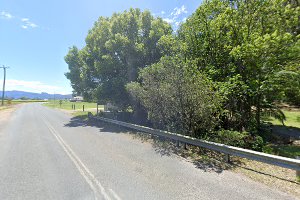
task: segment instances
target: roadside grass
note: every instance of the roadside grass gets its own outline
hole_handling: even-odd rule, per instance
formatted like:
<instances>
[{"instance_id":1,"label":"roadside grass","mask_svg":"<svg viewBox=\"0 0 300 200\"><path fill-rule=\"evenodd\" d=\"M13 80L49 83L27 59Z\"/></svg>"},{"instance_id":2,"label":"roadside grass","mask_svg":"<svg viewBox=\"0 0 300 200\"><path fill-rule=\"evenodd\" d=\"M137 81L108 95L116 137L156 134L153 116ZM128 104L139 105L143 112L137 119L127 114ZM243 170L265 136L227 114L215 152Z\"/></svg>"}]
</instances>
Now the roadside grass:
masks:
<instances>
[{"instance_id":1,"label":"roadside grass","mask_svg":"<svg viewBox=\"0 0 300 200\"><path fill-rule=\"evenodd\" d=\"M182 145L178 148L174 142L170 140L155 136L153 137L148 134L132 130L128 130L126 133L134 139L140 140L142 142L147 142L151 144L155 150L155 152L161 154L161 156L171 156L173 155L178 156L195 165L195 167L206 172L222 173L222 171L227 170L242 174L253 180L267 185L275 189L283 191L296 196L300 196L300 190L299 177L295 177L295 171L293 170L280 167L260 162L234 156L231 156L231 162L229 163L225 162L224 155L220 153L203 148L190 145L187 145L187 149L184 149Z\"/></svg>"},{"instance_id":2,"label":"roadside grass","mask_svg":"<svg viewBox=\"0 0 300 200\"><path fill-rule=\"evenodd\" d=\"M283 110L284 113L286 117L286 121L284 121L284 125L278 120L272 117L269 117L264 119L265 121L270 123L273 125L275 125L273 129L274 132L281 130L282 131L295 131L300 133L300 110ZM300 146L295 144L269 144L267 148L268 150L269 151L265 153L269 153L282 156L291 158L295 158L296 156L300 156Z\"/></svg>"},{"instance_id":3,"label":"roadside grass","mask_svg":"<svg viewBox=\"0 0 300 200\"><path fill-rule=\"evenodd\" d=\"M68 110L72 110L72 105L75 105L75 111L82 111L83 109L83 104L86 111L91 111L96 110L97 106L97 104L92 102L71 102L67 100L62 100L60 105L60 100L50 100L42 105L53 108L56 108ZM104 106L103 105L99 105L99 111L100 109L103 110L104 108Z\"/></svg>"},{"instance_id":4,"label":"roadside grass","mask_svg":"<svg viewBox=\"0 0 300 200\"><path fill-rule=\"evenodd\" d=\"M296 156L300 156L300 146L292 145L281 145L275 146L276 145L272 146L273 152L273 154L282 156L292 158L296 158Z\"/></svg>"},{"instance_id":5,"label":"roadside grass","mask_svg":"<svg viewBox=\"0 0 300 200\"><path fill-rule=\"evenodd\" d=\"M81 111L76 111L71 114L76 118L78 118L85 121L88 119L88 112L90 111L83 111L85 112ZM94 115L97 113L95 112L90 112Z\"/></svg>"},{"instance_id":6,"label":"roadside grass","mask_svg":"<svg viewBox=\"0 0 300 200\"><path fill-rule=\"evenodd\" d=\"M280 167L256 161L246 159L242 158L238 158L241 163L234 168L232 168L232 171L243 174L244 175L250 178L255 181L265 184L277 190L283 191L299 197L300 195L300 190L299 177L296 177L296 175L295 170Z\"/></svg>"},{"instance_id":7,"label":"roadside grass","mask_svg":"<svg viewBox=\"0 0 300 200\"><path fill-rule=\"evenodd\" d=\"M27 100L15 99L17 100L12 100L13 103L26 103L41 102L48 102L45 100L30 100L32 99Z\"/></svg>"},{"instance_id":8,"label":"roadside grass","mask_svg":"<svg viewBox=\"0 0 300 200\"><path fill-rule=\"evenodd\" d=\"M0 106L0 111L3 110L7 109L13 106L9 106L5 105L4 106Z\"/></svg>"},{"instance_id":9,"label":"roadside grass","mask_svg":"<svg viewBox=\"0 0 300 200\"><path fill-rule=\"evenodd\" d=\"M43 100L4 100L4 105L2 106L0 101L0 111L6 109L8 109L14 106L15 105L23 103L27 103L40 102L46 102Z\"/></svg>"},{"instance_id":10,"label":"roadside grass","mask_svg":"<svg viewBox=\"0 0 300 200\"><path fill-rule=\"evenodd\" d=\"M246 176L251 179L267 185L273 188L296 196L300 196L300 186L298 178L295 175L295 171L277 166L272 165L234 156L231 156L231 162L227 163L224 158L224 154L213 151L203 148L190 145L186 145L187 149L186 150L182 144L177 148L176 142L168 139L157 136L152 136L149 134L125 128L108 123L95 121L92 120L87 123L91 126L95 126L104 129L113 129L117 132L123 133L129 137L152 145L154 151L162 156L177 156L193 164L196 168L206 172L221 173L225 170L229 170Z\"/></svg>"},{"instance_id":11,"label":"roadside grass","mask_svg":"<svg viewBox=\"0 0 300 200\"><path fill-rule=\"evenodd\" d=\"M300 111L295 111L283 110L283 114L284 113L286 117L286 121L284 121L284 125L286 126L300 128ZM282 125L282 123L278 120L272 117L270 117L265 119L266 121L272 123L274 125Z\"/></svg>"}]
</instances>

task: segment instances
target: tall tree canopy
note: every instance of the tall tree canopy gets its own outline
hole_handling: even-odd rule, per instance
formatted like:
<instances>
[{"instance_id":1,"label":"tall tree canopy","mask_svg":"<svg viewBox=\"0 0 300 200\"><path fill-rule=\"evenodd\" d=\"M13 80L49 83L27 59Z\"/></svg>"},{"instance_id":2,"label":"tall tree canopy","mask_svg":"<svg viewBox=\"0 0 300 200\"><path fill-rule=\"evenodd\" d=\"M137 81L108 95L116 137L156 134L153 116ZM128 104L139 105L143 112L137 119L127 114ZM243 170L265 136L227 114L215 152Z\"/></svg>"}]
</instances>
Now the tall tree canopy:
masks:
<instances>
[{"instance_id":1,"label":"tall tree canopy","mask_svg":"<svg viewBox=\"0 0 300 200\"><path fill-rule=\"evenodd\" d=\"M282 99L282 90L280 78L280 73L285 70L293 70L297 73L295 65L299 66L299 38L300 28L299 24L300 8L297 1L281 0L256 1L236 0L210 0L203 3L196 11L180 28L178 32L179 38L187 44L187 57L197 60L199 70L205 72L219 87L219 89L227 99L224 106L225 110L223 118L223 125L228 128L233 127L240 130L247 129L254 124L259 128L262 111L272 113L279 118L283 119L282 113L276 109L274 102ZM286 81L286 84L291 83Z\"/></svg>"},{"instance_id":2,"label":"tall tree canopy","mask_svg":"<svg viewBox=\"0 0 300 200\"><path fill-rule=\"evenodd\" d=\"M100 17L88 34L86 38L86 45L83 49L78 51L76 47L71 48L65 59L69 66L70 72L66 73L67 78L71 80L72 87L78 93L82 93L87 98L93 98L104 103L110 102L116 105L121 109L125 109L129 106L136 107L135 102L132 102L125 88L126 83L137 80L139 69L156 62L160 59L162 55L158 47L158 42L162 36L172 34L171 26L160 18L154 18L149 11L142 12L138 9L131 9L120 13L114 13L111 18Z\"/></svg>"},{"instance_id":3,"label":"tall tree canopy","mask_svg":"<svg viewBox=\"0 0 300 200\"><path fill-rule=\"evenodd\" d=\"M197 68L194 61L189 61L177 56L165 56L157 63L145 68L140 71L140 83L134 82L127 84L127 88L133 96L139 100L144 105L148 112L149 118L154 124L156 127L173 131L183 134L198 137L214 129L218 124L218 110L222 99L214 89L212 82L202 73Z\"/></svg>"},{"instance_id":4,"label":"tall tree canopy","mask_svg":"<svg viewBox=\"0 0 300 200\"><path fill-rule=\"evenodd\" d=\"M122 110L132 108L135 112L142 111L147 111L149 119L159 127L169 128L196 136L201 131L208 132L217 127L241 131L246 130L254 134L260 129L262 114L270 114L284 121L284 114L276 107L278 101L285 101L300 105L300 39L300 10L299 1L291 0L206 0L199 7L179 28L176 33L172 32L171 26L158 17L153 17L149 11L142 11L136 9L114 14L110 17L100 17L86 37L86 46L80 50L75 47L71 48L65 59L69 66L69 71L66 75L76 93L81 94L88 100L96 100L104 103L111 102Z\"/></svg>"}]
</instances>

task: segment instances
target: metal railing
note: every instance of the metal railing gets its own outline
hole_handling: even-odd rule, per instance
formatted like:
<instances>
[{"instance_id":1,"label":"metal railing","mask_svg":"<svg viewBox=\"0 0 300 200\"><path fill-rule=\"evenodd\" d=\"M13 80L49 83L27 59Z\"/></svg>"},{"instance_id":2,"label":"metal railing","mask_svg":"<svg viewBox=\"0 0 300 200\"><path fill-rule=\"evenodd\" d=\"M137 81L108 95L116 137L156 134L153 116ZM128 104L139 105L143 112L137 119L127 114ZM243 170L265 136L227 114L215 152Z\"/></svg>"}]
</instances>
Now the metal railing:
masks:
<instances>
[{"instance_id":1,"label":"metal railing","mask_svg":"<svg viewBox=\"0 0 300 200\"><path fill-rule=\"evenodd\" d=\"M266 163L278 166L295 170L300 172L300 160L279 156L264 153L246 149L231 146L227 145L198 139L178 134L142 126L128 123L110 119L106 118L93 116L89 112L89 118L95 119L123 126L132 129L144 132L163 137L167 138L187 144L205 148L216 151L226 154L229 160L229 155L237 156Z\"/></svg>"}]
</instances>

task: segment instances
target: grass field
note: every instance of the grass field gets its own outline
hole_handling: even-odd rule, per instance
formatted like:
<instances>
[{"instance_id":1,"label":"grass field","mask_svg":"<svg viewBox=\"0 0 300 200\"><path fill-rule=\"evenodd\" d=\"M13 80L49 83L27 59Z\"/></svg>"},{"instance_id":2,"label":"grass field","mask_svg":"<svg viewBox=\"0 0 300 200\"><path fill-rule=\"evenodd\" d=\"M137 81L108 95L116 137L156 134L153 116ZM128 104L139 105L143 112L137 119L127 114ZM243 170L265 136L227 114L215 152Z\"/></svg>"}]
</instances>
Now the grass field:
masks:
<instances>
[{"instance_id":1,"label":"grass field","mask_svg":"<svg viewBox=\"0 0 300 200\"><path fill-rule=\"evenodd\" d=\"M279 155L286 157L295 158L296 156L300 156L300 146L292 145L280 145L278 146L274 146L273 148L274 154Z\"/></svg>"},{"instance_id":2,"label":"grass field","mask_svg":"<svg viewBox=\"0 0 300 200\"><path fill-rule=\"evenodd\" d=\"M297 157L295 156L300 156L300 146L298 145L288 144L284 144L280 145L274 144L275 145L270 145L270 153L277 155L293 158ZM292 110L294 111L287 110L283 110L284 113L286 117L286 121L284 123L287 128L286 129L282 129L280 130L284 130L291 131L289 130L298 131L300 132L300 110ZM267 118L266 121L271 123L274 125L278 125L278 127L284 127L280 121L270 117L271 118Z\"/></svg>"},{"instance_id":3,"label":"grass field","mask_svg":"<svg viewBox=\"0 0 300 200\"><path fill-rule=\"evenodd\" d=\"M97 108L97 104L96 103L88 102L72 102L65 100L60 101L58 100L51 100L43 104L44 105L52 108L56 108L68 110L72 110L72 105L75 105L75 110L78 111L82 111L83 109L83 104L86 111L92 111L96 109ZM99 105L99 109L104 109L104 107L103 105Z\"/></svg>"},{"instance_id":4,"label":"grass field","mask_svg":"<svg viewBox=\"0 0 300 200\"><path fill-rule=\"evenodd\" d=\"M300 128L300 111L295 111L283 110L284 113L286 117L286 121L283 123L287 126L293 127ZM282 125L282 123L278 120L274 118L270 117L271 118L266 119L266 121L270 122L274 125Z\"/></svg>"},{"instance_id":5,"label":"grass field","mask_svg":"<svg viewBox=\"0 0 300 200\"><path fill-rule=\"evenodd\" d=\"M25 103L40 102L46 102L42 100L15 100L7 101L9 100L4 100L4 104L3 106L1 105L2 103L0 100L0 111L11 107L18 104Z\"/></svg>"}]
</instances>

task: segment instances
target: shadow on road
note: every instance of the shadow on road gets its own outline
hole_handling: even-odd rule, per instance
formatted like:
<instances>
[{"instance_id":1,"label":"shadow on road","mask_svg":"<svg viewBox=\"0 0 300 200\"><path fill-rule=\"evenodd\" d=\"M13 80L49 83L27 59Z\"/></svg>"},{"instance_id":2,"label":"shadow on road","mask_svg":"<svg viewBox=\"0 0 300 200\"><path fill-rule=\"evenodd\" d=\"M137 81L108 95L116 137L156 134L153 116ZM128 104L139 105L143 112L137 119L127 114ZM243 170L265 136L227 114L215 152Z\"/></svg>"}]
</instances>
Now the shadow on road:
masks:
<instances>
[{"instance_id":1,"label":"shadow on road","mask_svg":"<svg viewBox=\"0 0 300 200\"><path fill-rule=\"evenodd\" d=\"M87 126L87 121L85 121L82 117L78 116L74 117L72 117L69 123L68 123L63 126L68 127L74 127Z\"/></svg>"},{"instance_id":2,"label":"shadow on road","mask_svg":"<svg viewBox=\"0 0 300 200\"><path fill-rule=\"evenodd\" d=\"M64 125L67 127L94 127L98 128L100 132L105 133L123 133L128 134L135 139L137 139L142 142L146 142L151 144L157 154L159 154L162 156L177 156L188 161L189 162L193 163L195 167L202 170L206 172L211 172L222 173L223 170L225 170L235 167L233 165L223 162L223 157L220 153L212 152L208 150L202 148L191 146L187 146L188 149L184 149L176 146L176 142L162 137L156 136L152 136L146 133L140 132L116 125L111 124L104 122L93 120L88 120L80 116L71 118L70 122Z\"/></svg>"},{"instance_id":3,"label":"shadow on road","mask_svg":"<svg viewBox=\"0 0 300 200\"><path fill-rule=\"evenodd\" d=\"M176 155L184 159L189 162L193 163L193 165L197 168L202 170L206 172L212 172L221 173L225 170L227 170L235 167L235 166L228 163L224 162L224 158L223 154L215 152L202 148L189 145L186 145L186 149L185 149L183 144L181 144L178 148L176 142L177 141L171 141L171 140L159 137L154 137L152 140L152 144L156 152L160 154L162 156L167 156Z\"/></svg>"},{"instance_id":4,"label":"shadow on road","mask_svg":"<svg viewBox=\"0 0 300 200\"><path fill-rule=\"evenodd\" d=\"M72 117L69 123L65 124L65 127L93 127L98 128L101 133L105 133L109 134L116 133L121 133L130 135L134 139L140 140L142 142L146 142L151 144L153 148L156 153L162 156L176 156L187 161L191 163L198 169L208 172L221 173L225 170L233 169L239 167L261 174L261 172L248 168L244 166L244 162L240 159L236 157L231 158L232 163L228 163L224 161L224 154L216 152L203 148L187 145L187 149L184 149L182 144L178 148L176 142L162 137L156 136L152 136L146 133L140 132L116 125L100 121L92 120L87 120L86 118L78 117ZM272 176L276 178L290 182L290 180L272 175L264 172L264 175Z\"/></svg>"},{"instance_id":5,"label":"shadow on road","mask_svg":"<svg viewBox=\"0 0 300 200\"><path fill-rule=\"evenodd\" d=\"M272 129L273 134L278 135L279 135L288 139L289 140L300 140L300 128L288 126L278 125L274 125L273 124Z\"/></svg>"},{"instance_id":6,"label":"shadow on road","mask_svg":"<svg viewBox=\"0 0 300 200\"><path fill-rule=\"evenodd\" d=\"M87 127L87 126L99 128L100 133L101 132L114 133L122 133L127 130L125 128L103 122L94 120L88 120L84 117L80 116L76 116L71 118L70 122L64 125L66 127Z\"/></svg>"}]
</instances>

